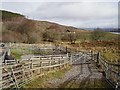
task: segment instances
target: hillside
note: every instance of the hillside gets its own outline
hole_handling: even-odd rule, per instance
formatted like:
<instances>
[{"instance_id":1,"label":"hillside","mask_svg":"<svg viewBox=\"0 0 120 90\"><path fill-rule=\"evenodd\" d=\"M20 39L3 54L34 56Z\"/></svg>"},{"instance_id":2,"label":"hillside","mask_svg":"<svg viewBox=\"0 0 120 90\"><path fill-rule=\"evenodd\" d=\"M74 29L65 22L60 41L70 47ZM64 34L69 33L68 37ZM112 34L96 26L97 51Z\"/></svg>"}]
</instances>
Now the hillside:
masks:
<instances>
[{"instance_id":1,"label":"hillside","mask_svg":"<svg viewBox=\"0 0 120 90\"><path fill-rule=\"evenodd\" d=\"M47 40L48 41L53 41L52 39L56 38L54 39L57 40L61 40L61 39L63 35L64 32L64 34L68 32L73 32L73 31L78 33L83 32L88 32L90 31L81 30L77 28L70 26L66 26L51 22L46 21L42 21L32 20L25 18L25 16L20 14L6 11L2 11L2 38L3 42L15 42L32 43L36 43ZM46 36L49 36L46 40L44 37L44 34L50 34ZM50 40L48 38L51 38ZM56 37L53 37L54 36Z\"/></svg>"},{"instance_id":2,"label":"hillside","mask_svg":"<svg viewBox=\"0 0 120 90\"><path fill-rule=\"evenodd\" d=\"M25 18L24 15L18 14L19 13L15 13L8 11L0 10L0 11L2 14L2 19L3 21L7 20L11 20L19 18Z\"/></svg>"},{"instance_id":3,"label":"hillside","mask_svg":"<svg viewBox=\"0 0 120 90\"><path fill-rule=\"evenodd\" d=\"M58 41L61 42L68 41L72 43L75 43L75 41L89 41L91 40L91 36L93 31L91 30L81 29L70 26L61 25L56 23L45 21L41 21L28 19L23 15L20 14L7 11L1 11L2 13L2 22L0 23L0 27L2 24L2 42L8 42L25 43L40 43L41 41L54 42ZM117 39L117 35L111 34L112 33L107 33L106 32L105 37L101 37L101 40L110 40Z\"/></svg>"}]
</instances>

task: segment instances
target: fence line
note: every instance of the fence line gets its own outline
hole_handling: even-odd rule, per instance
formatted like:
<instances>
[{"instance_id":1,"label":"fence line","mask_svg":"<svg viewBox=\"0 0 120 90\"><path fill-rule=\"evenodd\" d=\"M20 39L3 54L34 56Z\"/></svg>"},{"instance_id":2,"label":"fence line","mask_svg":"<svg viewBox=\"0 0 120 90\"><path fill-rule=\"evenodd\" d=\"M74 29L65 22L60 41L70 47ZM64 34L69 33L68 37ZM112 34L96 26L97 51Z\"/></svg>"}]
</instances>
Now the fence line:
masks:
<instances>
[{"instance_id":1,"label":"fence line","mask_svg":"<svg viewBox=\"0 0 120 90\"><path fill-rule=\"evenodd\" d=\"M39 56L35 57L37 56L32 57L28 60L23 60L20 62L16 64L10 65L3 65L2 68L2 88L16 87L17 88L23 84L27 82L27 83L32 80L51 71L56 70L60 70L58 69L63 68L70 64L70 60L71 61L67 54L63 55L59 55L55 56L56 55L52 56L52 55L50 56L49 54L49 59L47 55L45 56L41 56L37 57Z\"/></svg>"},{"instance_id":2,"label":"fence line","mask_svg":"<svg viewBox=\"0 0 120 90\"><path fill-rule=\"evenodd\" d=\"M114 87L115 89L119 89L118 88L120 89L120 65L119 63L114 63L116 64L107 61L107 59L106 61L104 57L103 59L103 56L99 53L95 54L97 53L91 53L93 54L92 58L95 62L96 64L99 68L105 77L106 81L110 83L108 84L111 84L113 88Z\"/></svg>"},{"instance_id":3,"label":"fence line","mask_svg":"<svg viewBox=\"0 0 120 90\"><path fill-rule=\"evenodd\" d=\"M1 84L2 82L2 88L15 87L20 88L18 87L25 83L31 81L29 80L33 80L35 78L34 76L38 77L43 75L49 72L49 71L58 70L63 67L64 67L69 64L72 64L73 60L71 59L77 59L73 56L77 56L78 55L80 59L80 54L62 54L60 55L45 55L41 56L35 55L37 56L32 56L28 59L24 59L19 62L19 63L11 65L3 65L2 68L2 81L0 81ZM106 61L100 53L93 53L92 51L88 53L86 52L82 52L82 55L87 55L91 57L91 60L93 60L99 68L99 69L103 74L105 77L106 81L108 81L115 89L120 88L120 64L114 64ZM62 48L57 48L60 49ZM65 51L65 48L64 49Z\"/></svg>"}]
</instances>

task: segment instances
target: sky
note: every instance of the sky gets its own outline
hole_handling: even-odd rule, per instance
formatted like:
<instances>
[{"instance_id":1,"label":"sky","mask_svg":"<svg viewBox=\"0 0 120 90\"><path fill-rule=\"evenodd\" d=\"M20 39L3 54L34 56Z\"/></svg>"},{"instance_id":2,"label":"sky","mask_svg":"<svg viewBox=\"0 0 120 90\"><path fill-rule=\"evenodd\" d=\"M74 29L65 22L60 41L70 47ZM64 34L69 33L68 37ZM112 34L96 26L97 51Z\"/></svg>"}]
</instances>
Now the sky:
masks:
<instances>
[{"instance_id":1,"label":"sky","mask_svg":"<svg viewBox=\"0 0 120 90\"><path fill-rule=\"evenodd\" d=\"M51 0L38 0L25 0L27 1L21 0L20 1L14 0L5 0L3 1L2 2L2 7L0 7L0 9L9 11L16 12L22 14L31 19L37 20L48 21L58 23L63 25L72 26L79 28L95 28L99 27L102 28L106 28L110 27L117 28L118 26L118 0L78 0L80 1L76 0L72 1L73 0L57 0L59 1Z\"/></svg>"}]
</instances>

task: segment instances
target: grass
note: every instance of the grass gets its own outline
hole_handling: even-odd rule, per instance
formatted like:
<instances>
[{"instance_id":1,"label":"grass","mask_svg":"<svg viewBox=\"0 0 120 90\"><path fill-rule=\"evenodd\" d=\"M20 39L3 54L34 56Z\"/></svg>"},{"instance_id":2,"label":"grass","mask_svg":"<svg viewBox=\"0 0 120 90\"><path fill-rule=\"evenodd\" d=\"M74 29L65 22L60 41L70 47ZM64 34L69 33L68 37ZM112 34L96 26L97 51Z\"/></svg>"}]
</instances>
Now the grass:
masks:
<instances>
[{"instance_id":1,"label":"grass","mask_svg":"<svg viewBox=\"0 0 120 90\"><path fill-rule=\"evenodd\" d=\"M117 43L116 42L111 44L106 42L107 43L101 42L94 42L96 43L92 42L85 43L81 42L75 42L77 43L72 45L70 44L68 43L70 42L64 42L60 45L65 47L68 46L66 47L71 48L72 52L81 51L89 51L91 50L97 52L101 52L101 53L104 57L105 59L111 62L117 62L119 58L119 56L117 52L118 52L117 48L119 47L117 45L113 45ZM49 54L53 52L51 49L51 51L49 50L50 51L42 50L30 50L30 49L26 47L27 48L22 48L22 49L18 47L17 49L13 48L15 49L11 49L11 53L16 59L20 59L22 55L29 54L45 54L45 55ZM100 44L102 45L99 45Z\"/></svg>"},{"instance_id":2,"label":"grass","mask_svg":"<svg viewBox=\"0 0 120 90\"><path fill-rule=\"evenodd\" d=\"M19 45L20 46L12 47L11 50L11 55L17 59L20 59L22 55L32 54L36 54L43 55L53 54L53 50L52 49L50 50L41 50L43 49L40 50L35 48L34 50L31 45L30 47L28 43L28 47L26 44L25 48L23 45L23 47Z\"/></svg>"},{"instance_id":3,"label":"grass","mask_svg":"<svg viewBox=\"0 0 120 90\"><path fill-rule=\"evenodd\" d=\"M66 73L69 69L70 71L71 66L67 66L69 67L62 69L58 71L48 73L48 74L41 77L37 78L29 83L24 85L24 86L21 87L24 88L46 88L47 86L47 81L50 80L58 78L62 78L63 75L64 77L65 71Z\"/></svg>"},{"instance_id":4,"label":"grass","mask_svg":"<svg viewBox=\"0 0 120 90\"><path fill-rule=\"evenodd\" d=\"M36 49L38 50L32 50L32 53L35 54L42 55L46 55L53 54L53 50L52 49L50 50L40 50Z\"/></svg>"},{"instance_id":5,"label":"grass","mask_svg":"<svg viewBox=\"0 0 120 90\"><path fill-rule=\"evenodd\" d=\"M11 55L17 59L20 59L23 54L24 53L22 53L18 50L15 49L11 49Z\"/></svg>"},{"instance_id":6,"label":"grass","mask_svg":"<svg viewBox=\"0 0 120 90\"><path fill-rule=\"evenodd\" d=\"M103 55L105 59L111 62L118 62L119 58L119 56L117 52L113 52L109 51L108 52L104 52Z\"/></svg>"},{"instance_id":7,"label":"grass","mask_svg":"<svg viewBox=\"0 0 120 90\"><path fill-rule=\"evenodd\" d=\"M96 42L89 40L91 39L91 35L90 33L92 32L82 32L78 37L78 39L75 44L70 44L70 42L64 42L60 41L51 43L52 44L57 44L62 46L64 47L68 46L67 47L72 49L72 52L79 51L89 51L91 50L97 52L102 52L102 53L106 60L110 61L115 62L119 59L119 56L117 52L118 43L117 38L118 40L118 35L106 32L105 37L101 37L101 40L105 40L107 41L99 42L101 41L96 41ZM21 55L30 54L49 54L53 52L52 50L47 51L45 50L40 50L36 49L38 50L33 49L35 50L30 50L30 48L24 48L21 50L22 49L18 47L17 49L12 49L11 52L12 50L12 54L16 59L20 59ZM40 42L43 43L47 44L49 42Z\"/></svg>"},{"instance_id":8,"label":"grass","mask_svg":"<svg viewBox=\"0 0 120 90\"><path fill-rule=\"evenodd\" d=\"M114 63L118 62L118 61L120 57L120 53L118 52L120 52L118 48L118 41L100 41L92 42L88 41L90 42L76 42L76 44L72 44L74 45L67 43L65 44L67 45L64 44L63 46L67 46L68 48L73 49L71 50L76 52L77 50L78 52L81 51L90 51L91 50L95 52L100 52L101 54L101 56L102 54L105 59L106 60L110 62L114 62L112 63L116 62Z\"/></svg>"},{"instance_id":9,"label":"grass","mask_svg":"<svg viewBox=\"0 0 120 90\"><path fill-rule=\"evenodd\" d=\"M91 40L91 32L80 32L80 35L78 37L78 41L79 41Z\"/></svg>"},{"instance_id":10,"label":"grass","mask_svg":"<svg viewBox=\"0 0 120 90\"><path fill-rule=\"evenodd\" d=\"M11 55L17 59L19 59L20 60L22 55L31 54L32 54L32 50L31 50L28 48L23 48L17 47L19 48L11 48Z\"/></svg>"},{"instance_id":11,"label":"grass","mask_svg":"<svg viewBox=\"0 0 120 90\"><path fill-rule=\"evenodd\" d=\"M92 37L91 35L93 35L91 33L93 32L80 32L78 37L77 40L80 41L84 41L82 42L86 41L84 40L91 41ZM109 33L111 32L105 32L105 33L104 37L100 37L100 40L118 40L118 36L120 35Z\"/></svg>"}]
</instances>

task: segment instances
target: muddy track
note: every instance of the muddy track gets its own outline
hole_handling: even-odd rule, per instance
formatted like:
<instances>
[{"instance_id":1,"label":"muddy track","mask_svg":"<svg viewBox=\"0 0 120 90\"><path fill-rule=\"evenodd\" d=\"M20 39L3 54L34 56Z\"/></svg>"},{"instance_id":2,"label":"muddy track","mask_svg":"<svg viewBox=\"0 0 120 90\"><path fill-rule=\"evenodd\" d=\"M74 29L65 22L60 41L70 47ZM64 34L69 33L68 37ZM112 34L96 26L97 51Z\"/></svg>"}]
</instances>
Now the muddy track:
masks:
<instances>
[{"instance_id":1,"label":"muddy track","mask_svg":"<svg viewBox=\"0 0 120 90\"><path fill-rule=\"evenodd\" d=\"M88 80L89 82L90 76L92 76L92 72L91 68L89 64L87 64L89 72L90 72L90 74L80 82L80 88L82 86L83 88Z\"/></svg>"},{"instance_id":2,"label":"muddy track","mask_svg":"<svg viewBox=\"0 0 120 90\"><path fill-rule=\"evenodd\" d=\"M78 74L75 76L71 78L71 77L63 83L58 86L59 87L63 87L63 88L67 86L69 84L70 84L69 87L69 88L73 86L75 83L80 85L79 86L81 89L81 85L83 88L88 80L89 82L91 75L92 77L92 72L91 68L92 70L91 64L81 64L77 66L80 67L80 71L79 74ZM84 72L87 70L89 73L87 76L83 77L81 76L85 74ZM81 81L78 83L76 83L79 77L80 79L81 77ZM81 58L84 63L84 58L87 58L85 57L83 58Z\"/></svg>"},{"instance_id":3,"label":"muddy track","mask_svg":"<svg viewBox=\"0 0 120 90\"><path fill-rule=\"evenodd\" d=\"M81 64L76 67L80 67L80 71L76 76L68 78L66 81L58 86L57 85L58 88L62 87L63 88L67 86L70 82L75 83L75 79L76 81L77 79L83 72L82 67L84 66ZM83 55L82 55L80 59L83 59Z\"/></svg>"},{"instance_id":4,"label":"muddy track","mask_svg":"<svg viewBox=\"0 0 120 90\"><path fill-rule=\"evenodd\" d=\"M83 78L82 77L82 81L76 84L79 84L79 88L80 88L85 87L83 86L87 83L86 82L90 80L90 76L92 76L92 71L90 66L89 65L88 63L87 66L90 73L87 77ZM76 82L78 78L79 77L75 78L74 78L71 83L72 84L68 86L71 87L76 83ZM84 74L82 72L79 76L80 78L80 75ZM83 87L81 87L81 86L82 86Z\"/></svg>"},{"instance_id":5,"label":"muddy track","mask_svg":"<svg viewBox=\"0 0 120 90\"><path fill-rule=\"evenodd\" d=\"M66 85L72 81L75 81L79 76L80 75L82 74L80 72L79 74L71 78L70 78L63 83L58 86L58 88L62 87L63 88L66 86L68 86Z\"/></svg>"},{"instance_id":6,"label":"muddy track","mask_svg":"<svg viewBox=\"0 0 120 90\"><path fill-rule=\"evenodd\" d=\"M85 60L90 60L90 58L86 58L89 56L86 55L82 57L77 59L77 61L73 62L76 64L73 64L73 68L71 69L69 73L66 73L65 77L64 77L60 80L61 79L57 80L50 81L50 83L53 87L53 85L57 88L82 88L89 87L89 85L91 85L90 88L91 86L93 87L97 87L97 86L99 87L96 83L98 79L99 79L103 80L101 79L102 77L102 72L101 74L95 66L93 62L89 63L91 64L83 63L87 61ZM66 78L67 77L69 78Z\"/></svg>"},{"instance_id":7,"label":"muddy track","mask_svg":"<svg viewBox=\"0 0 120 90\"><path fill-rule=\"evenodd\" d=\"M83 69L81 68L82 70L80 71L80 73L77 75L71 78L70 78L63 83L58 86L58 89L59 87L63 87L63 88L66 87L69 83L71 84L69 85L70 88L73 84L75 84L78 78L83 74L85 74L83 73L84 72ZM86 77L85 78L82 78L82 81L79 84L81 86L82 85L83 88L85 84L90 79L90 77L92 75L92 71L91 68L89 64L87 64L87 68L89 70L90 74ZM82 63L80 67L85 67L85 65L84 66L82 66ZM83 72L82 72L83 71Z\"/></svg>"}]
</instances>

